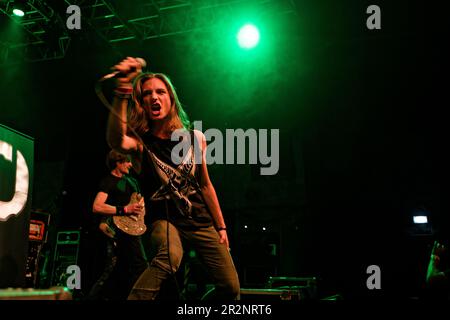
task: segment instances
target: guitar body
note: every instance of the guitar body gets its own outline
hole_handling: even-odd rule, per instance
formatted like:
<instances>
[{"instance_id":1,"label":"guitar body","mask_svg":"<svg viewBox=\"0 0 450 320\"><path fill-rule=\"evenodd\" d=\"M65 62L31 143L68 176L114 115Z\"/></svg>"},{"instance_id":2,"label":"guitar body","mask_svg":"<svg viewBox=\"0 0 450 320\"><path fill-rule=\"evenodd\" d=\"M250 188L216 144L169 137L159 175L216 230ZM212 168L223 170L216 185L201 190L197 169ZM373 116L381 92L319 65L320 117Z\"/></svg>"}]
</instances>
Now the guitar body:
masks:
<instances>
[{"instance_id":1,"label":"guitar body","mask_svg":"<svg viewBox=\"0 0 450 320\"><path fill-rule=\"evenodd\" d=\"M122 231L130 235L137 236L142 235L146 230L146 226L144 220L145 213L139 216L132 215L118 216L113 216L113 221L116 227ZM138 193L134 192L131 197L130 204L136 203L140 203L144 206L144 198Z\"/></svg>"}]
</instances>

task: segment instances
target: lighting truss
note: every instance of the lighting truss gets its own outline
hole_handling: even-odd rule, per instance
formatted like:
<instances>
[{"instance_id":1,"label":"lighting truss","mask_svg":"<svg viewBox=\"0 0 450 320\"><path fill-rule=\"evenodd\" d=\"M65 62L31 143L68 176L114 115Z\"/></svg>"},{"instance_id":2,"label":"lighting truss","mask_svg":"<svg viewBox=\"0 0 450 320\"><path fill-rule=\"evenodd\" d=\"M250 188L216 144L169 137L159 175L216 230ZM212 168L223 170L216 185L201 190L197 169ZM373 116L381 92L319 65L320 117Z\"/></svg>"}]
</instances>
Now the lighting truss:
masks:
<instances>
[{"instance_id":1,"label":"lighting truss","mask_svg":"<svg viewBox=\"0 0 450 320\"><path fill-rule=\"evenodd\" d=\"M23 1L25 15L22 17L15 17L12 12L14 1L0 1L0 16L6 15L10 20L10 22L18 25L24 32L24 36L6 41L0 41L0 65L8 63L15 63L24 61L29 62L56 59L64 57L69 45L70 41L63 19L43 0L31 0L27 1Z\"/></svg>"},{"instance_id":2,"label":"lighting truss","mask_svg":"<svg viewBox=\"0 0 450 320\"><path fill-rule=\"evenodd\" d=\"M125 10L120 7L120 0L115 2L104 0L96 0L90 3L86 1L78 0L81 10L92 28L105 40L111 43L115 43L130 40L136 40L140 41L212 28L219 22L227 18L233 18L235 14L243 5L256 7L260 15L269 13L273 16L280 14L290 14L295 13L295 6L292 1L280 0L231 0L211 1L203 0L181 1L168 0L152 1L127 1L127 6L134 6L138 10ZM77 1L65 0L67 4L77 4Z\"/></svg>"},{"instance_id":3,"label":"lighting truss","mask_svg":"<svg viewBox=\"0 0 450 320\"><path fill-rule=\"evenodd\" d=\"M113 45L125 41L144 41L150 39L210 29L227 20L232 20L243 6L252 6L260 16L266 15L271 18L278 15L296 14L294 1L284 0L217 0L213 1L205 0L180 1L170 0L135 0L131 1L119 0L60 0L59 6L78 5L81 11L81 32L94 32L100 39ZM64 58L70 42L70 38L73 31L67 29L65 21L67 17L57 13L50 5L51 0L32 0L26 1L25 16L20 18L12 16L12 1L0 0L0 16L5 15L24 30L27 35L20 41L0 41L0 64L22 61L35 61ZM53 25L51 35L48 27L49 23Z\"/></svg>"}]
</instances>

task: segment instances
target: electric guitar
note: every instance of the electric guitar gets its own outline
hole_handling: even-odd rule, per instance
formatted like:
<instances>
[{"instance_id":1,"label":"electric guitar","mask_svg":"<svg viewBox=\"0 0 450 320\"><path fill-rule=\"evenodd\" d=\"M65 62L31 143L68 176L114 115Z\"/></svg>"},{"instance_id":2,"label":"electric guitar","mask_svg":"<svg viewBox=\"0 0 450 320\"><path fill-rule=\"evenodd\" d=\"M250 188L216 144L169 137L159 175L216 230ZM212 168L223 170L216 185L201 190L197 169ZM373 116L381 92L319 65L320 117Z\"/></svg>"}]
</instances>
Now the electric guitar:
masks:
<instances>
[{"instance_id":1,"label":"electric guitar","mask_svg":"<svg viewBox=\"0 0 450 320\"><path fill-rule=\"evenodd\" d=\"M137 236L142 235L146 230L146 226L144 221L145 211L145 207L144 198L139 193L135 192L131 195L130 204L137 203L141 204L144 208L144 213L140 216L135 215L113 216L113 221L116 227L126 233L130 235Z\"/></svg>"}]
</instances>

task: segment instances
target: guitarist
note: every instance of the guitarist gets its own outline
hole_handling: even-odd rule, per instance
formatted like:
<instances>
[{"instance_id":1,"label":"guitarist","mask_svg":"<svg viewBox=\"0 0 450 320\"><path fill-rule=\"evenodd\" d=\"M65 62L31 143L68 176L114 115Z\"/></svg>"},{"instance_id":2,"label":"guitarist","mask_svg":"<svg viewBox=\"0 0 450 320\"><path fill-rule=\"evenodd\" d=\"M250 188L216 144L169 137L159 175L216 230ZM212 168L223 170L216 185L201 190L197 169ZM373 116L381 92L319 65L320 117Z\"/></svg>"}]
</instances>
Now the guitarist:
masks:
<instances>
[{"instance_id":1,"label":"guitarist","mask_svg":"<svg viewBox=\"0 0 450 320\"><path fill-rule=\"evenodd\" d=\"M133 215L138 216L144 214L144 208L143 203L135 203L129 204L131 196L134 192L138 192L139 188L136 180L129 176L132 165L129 157L116 151L112 150L108 153L107 160L107 165L111 172L101 180L98 192L93 203L93 212L102 215L102 217L99 227L107 238L107 262L103 273L94 285L89 294L89 299L122 300L126 299L133 285L137 278L145 269L147 265L140 237L127 234L116 227L111 219L115 215Z\"/></svg>"}]
</instances>

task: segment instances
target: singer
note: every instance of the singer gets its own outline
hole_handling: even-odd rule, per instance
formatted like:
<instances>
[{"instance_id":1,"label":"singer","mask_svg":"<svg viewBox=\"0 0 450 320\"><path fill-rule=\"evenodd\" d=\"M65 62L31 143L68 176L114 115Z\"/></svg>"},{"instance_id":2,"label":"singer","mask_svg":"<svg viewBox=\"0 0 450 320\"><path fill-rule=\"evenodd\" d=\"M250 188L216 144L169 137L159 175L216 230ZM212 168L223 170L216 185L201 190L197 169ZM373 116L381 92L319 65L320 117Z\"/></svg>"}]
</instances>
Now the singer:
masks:
<instances>
[{"instance_id":1,"label":"singer","mask_svg":"<svg viewBox=\"0 0 450 320\"><path fill-rule=\"evenodd\" d=\"M143 59L128 57L112 68L121 76L115 76L117 85L113 102L113 108L108 120L107 139L111 147L132 156L133 164L138 173L138 177L148 211L145 217L147 226L151 233L151 249L156 252L147 268L137 280L128 298L132 300L154 300L158 295L162 282L174 275L180 265L183 254L183 245L189 243L196 252L215 284L215 292L211 297L223 300L239 299L240 289L239 279L230 252L226 225L215 190L208 174L206 159L206 140L202 132L191 129L189 119L180 102L174 87L168 77L161 73L142 73ZM178 129L185 130L190 142L190 150L180 165L173 164L171 157L171 150L179 141L171 141L172 133ZM202 161L195 161L194 147L201 152Z\"/></svg>"}]
</instances>

